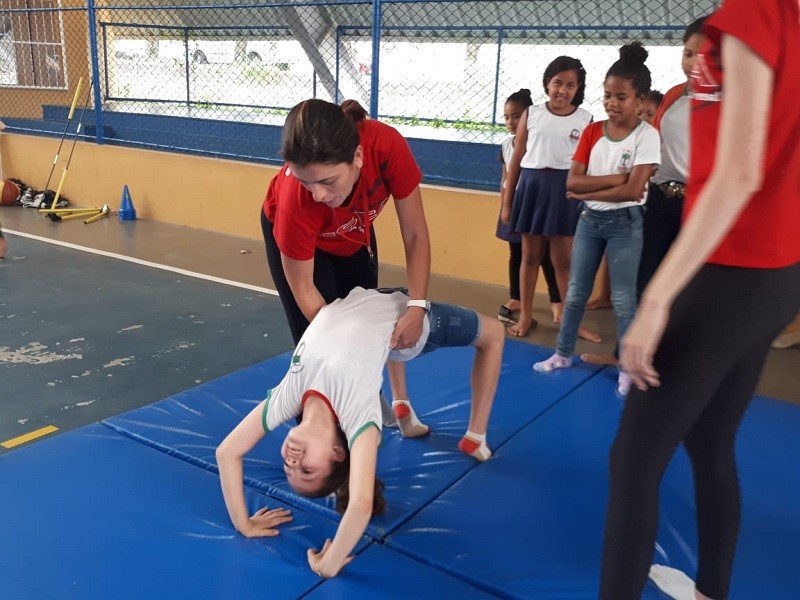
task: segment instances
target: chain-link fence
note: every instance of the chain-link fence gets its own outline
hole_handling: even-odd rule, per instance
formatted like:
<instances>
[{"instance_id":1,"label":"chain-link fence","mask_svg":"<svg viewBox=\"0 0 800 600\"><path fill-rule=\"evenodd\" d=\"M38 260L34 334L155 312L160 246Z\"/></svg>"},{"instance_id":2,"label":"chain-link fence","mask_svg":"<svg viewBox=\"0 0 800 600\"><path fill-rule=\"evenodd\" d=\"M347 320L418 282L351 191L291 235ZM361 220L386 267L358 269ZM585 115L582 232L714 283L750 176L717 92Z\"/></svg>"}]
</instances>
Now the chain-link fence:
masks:
<instances>
[{"instance_id":1,"label":"chain-link fence","mask_svg":"<svg viewBox=\"0 0 800 600\"><path fill-rule=\"evenodd\" d=\"M544 101L542 71L553 58L565 54L582 59L588 74L585 108L602 119L601 86L605 71L617 58L619 45L640 39L651 53L648 61L655 88L663 90L682 80L680 61L683 29L689 22L714 10L715 0L479 1L363 0L268 2L261 0L235 0L224 5L217 0L123 0L124 6L100 0L69 8L51 0L25 0L0 0L0 117L19 117L18 128L48 131L48 121L62 119L80 76L96 81L89 114L97 140L207 152L259 160L276 159L274 148L259 148L252 130L219 125L280 125L290 107L306 98L315 97L339 102L346 98L357 98L373 115L394 124L409 137L495 144L504 132L502 114L505 97L523 87L532 90L535 102ZM225 135L225 143L213 149L215 136ZM230 137L242 136L243 144L230 143Z\"/></svg>"}]
</instances>

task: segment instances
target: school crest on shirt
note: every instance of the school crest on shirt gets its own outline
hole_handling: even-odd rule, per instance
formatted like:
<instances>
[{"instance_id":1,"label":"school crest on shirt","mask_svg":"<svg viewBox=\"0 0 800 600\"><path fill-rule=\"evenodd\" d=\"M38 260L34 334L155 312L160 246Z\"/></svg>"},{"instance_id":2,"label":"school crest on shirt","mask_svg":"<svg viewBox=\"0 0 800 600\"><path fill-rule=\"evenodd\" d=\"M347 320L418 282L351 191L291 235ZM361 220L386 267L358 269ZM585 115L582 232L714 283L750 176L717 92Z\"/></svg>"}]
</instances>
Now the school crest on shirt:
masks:
<instances>
[{"instance_id":1,"label":"school crest on shirt","mask_svg":"<svg viewBox=\"0 0 800 600\"><path fill-rule=\"evenodd\" d=\"M632 156L632 150L628 149L624 149L620 158L620 161L617 167L617 173L626 173L630 172L631 168L630 164Z\"/></svg>"},{"instance_id":2,"label":"school crest on shirt","mask_svg":"<svg viewBox=\"0 0 800 600\"><path fill-rule=\"evenodd\" d=\"M569 141L573 144L577 144L579 140L580 136L580 130L576 129L572 129L569 135Z\"/></svg>"},{"instance_id":3,"label":"school crest on shirt","mask_svg":"<svg viewBox=\"0 0 800 600\"><path fill-rule=\"evenodd\" d=\"M305 342L302 340L295 350L291 358L290 365L290 373L299 373L304 367L302 360L302 355L305 349Z\"/></svg>"}]
</instances>

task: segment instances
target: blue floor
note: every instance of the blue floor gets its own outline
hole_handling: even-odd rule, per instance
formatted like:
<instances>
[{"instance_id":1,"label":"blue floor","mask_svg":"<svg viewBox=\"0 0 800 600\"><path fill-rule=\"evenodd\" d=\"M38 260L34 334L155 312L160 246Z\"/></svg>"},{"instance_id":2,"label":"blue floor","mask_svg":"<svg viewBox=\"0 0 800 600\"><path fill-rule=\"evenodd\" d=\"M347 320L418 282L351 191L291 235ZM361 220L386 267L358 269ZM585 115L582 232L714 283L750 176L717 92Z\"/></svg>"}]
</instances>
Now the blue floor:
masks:
<instances>
[{"instance_id":1,"label":"blue floor","mask_svg":"<svg viewBox=\"0 0 800 600\"><path fill-rule=\"evenodd\" d=\"M0 598L24 599L65 597L94 599L159 597L170 598L504 598L595 599L607 488L607 456L623 403L614 394L615 373L586 366L549 374L533 373L530 364L550 354L544 349L509 340L488 438L496 457L479 465L454 448L468 421L470 349L446 349L409 363L409 389L421 418L434 429L426 439L403 440L396 431L386 430L379 460L379 476L386 484L389 513L374 519L357 549L358 557L337 578L323 582L307 569L305 552L334 534L338 519L326 502L296 498L283 481L277 449L286 430L271 433L245 461L249 508L290 506L295 520L275 538L247 540L232 530L222 498L213 455L215 446L284 373L289 355L282 355L141 408L1 455L0 534ZM800 449L800 407L757 397L746 416L738 443L743 499L743 524L731 598L800 598L800 583L792 574L800 554L795 540L800 539L800 476L792 464ZM696 542L691 475L685 455L677 454L663 482L661 524L655 553L659 562L694 572ZM650 584L644 598L665 598Z\"/></svg>"}]
</instances>

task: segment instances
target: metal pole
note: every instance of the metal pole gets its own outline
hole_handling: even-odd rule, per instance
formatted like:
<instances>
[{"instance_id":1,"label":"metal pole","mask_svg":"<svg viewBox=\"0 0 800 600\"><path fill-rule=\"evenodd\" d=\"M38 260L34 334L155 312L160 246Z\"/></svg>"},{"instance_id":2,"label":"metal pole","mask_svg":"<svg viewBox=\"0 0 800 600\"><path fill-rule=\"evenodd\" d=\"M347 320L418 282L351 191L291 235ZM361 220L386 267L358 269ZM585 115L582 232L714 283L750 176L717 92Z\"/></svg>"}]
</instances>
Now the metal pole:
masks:
<instances>
[{"instance_id":1,"label":"metal pole","mask_svg":"<svg viewBox=\"0 0 800 600\"><path fill-rule=\"evenodd\" d=\"M382 15L381 14L381 0L373 0L372 41L371 79L370 100L370 107L369 111L372 118L378 118L379 100L379 76L380 54L381 30Z\"/></svg>"},{"instance_id":2,"label":"metal pole","mask_svg":"<svg viewBox=\"0 0 800 600\"><path fill-rule=\"evenodd\" d=\"M188 108L191 102L190 81L190 73L189 50L189 39L188 41L189 32L188 28L184 28L183 32L184 44L185 66L186 94L186 104Z\"/></svg>"},{"instance_id":3,"label":"metal pole","mask_svg":"<svg viewBox=\"0 0 800 600\"><path fill-rule=\"evenodd\" d=\"M88 0L87 5L87 14L89 34L90 59L92 74L90 78L90 85L95 84L91 90L94 102L95 124L96 128L95 139L97 144L103 144L104 140L103 129L104 131L102 106L99 82L98 41L97 34L95 4L93 0Z\"/></svg>"},{"instance_id":4,"label":"metal pole","mask_svg":"<svg viewBox=\"0 0 800 600\"><path fill-rule=\"evenodd\" d=\"M499 87L501 56L501 51L503 39L503 29L498 29L496 67L492 114L492 125L496 125L496 119L498 103Z\"/></svg>"}]
</instances>

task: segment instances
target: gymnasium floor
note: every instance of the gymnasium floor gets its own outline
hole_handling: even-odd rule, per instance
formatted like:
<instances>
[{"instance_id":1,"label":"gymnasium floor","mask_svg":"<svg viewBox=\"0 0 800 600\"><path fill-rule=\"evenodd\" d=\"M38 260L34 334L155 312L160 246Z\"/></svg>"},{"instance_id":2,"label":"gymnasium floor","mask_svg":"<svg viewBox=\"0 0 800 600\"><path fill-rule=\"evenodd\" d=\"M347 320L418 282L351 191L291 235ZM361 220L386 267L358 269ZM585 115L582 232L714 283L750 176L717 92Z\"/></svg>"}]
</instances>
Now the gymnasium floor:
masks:
<instances>
[{"instance_id":1,"label":"gymnasium floor","mask_svg":"<svg viewBox=\"0 0 800 600\"><path fill-rule=\"evenodd\" d=\"M272 294L260 243L141 220L122 223L112 217L85 227L81 222L55 224L28 209L1 208L0 216L9 244L8 257L0 265L0 465L2 524L0 528L0 597L9 598L269 598L421 598L476 597L579 599L595 597L606 489L607 454L622 402L613 395L614 372L586 365L556 374L534 374L529 365L547 354L556 334L546 303L536 299L540 329L523 342L509 340L489 434L497 458L480 466L454 449L467 418L469 349L443 350L410 363L409 389L422 418L432 426L433 434L424 440L403 440L395 431L385 431L378 472L387 486L390 513L373 520L357 550L360 556L336 579L322 582L307 569L304 551L334 534L337 520L326 502L299 499L286 489L277 452L283 431L267 437L245 462L250 508L290 506L296 520L275 539L246 540L231 528L219 490L213 455L215 446L286 369L291 342L277 298ZM800 598L793 565L799 558L800 511L793 500L800 490L800 476L791 461L798 451L800 385L797 348L772 352L758 393L790 402L758 398L748 412L739 441L744 513L732 598ZM684 454L678 454L664 481L657 561L692 572L696 545L689 468ZM434 277L431 297L492 313L505 296L502 288ZM597 310L587 315L587 323L613 344L613 314ZM382 266L383 285L401 282L402 272ZM645 598L666 598L650 584ZM21 436L39 431L40 437L22 442Z\"/></svg>"}]
</instances>

